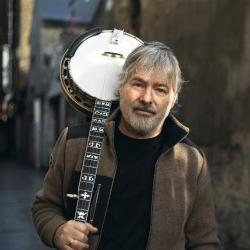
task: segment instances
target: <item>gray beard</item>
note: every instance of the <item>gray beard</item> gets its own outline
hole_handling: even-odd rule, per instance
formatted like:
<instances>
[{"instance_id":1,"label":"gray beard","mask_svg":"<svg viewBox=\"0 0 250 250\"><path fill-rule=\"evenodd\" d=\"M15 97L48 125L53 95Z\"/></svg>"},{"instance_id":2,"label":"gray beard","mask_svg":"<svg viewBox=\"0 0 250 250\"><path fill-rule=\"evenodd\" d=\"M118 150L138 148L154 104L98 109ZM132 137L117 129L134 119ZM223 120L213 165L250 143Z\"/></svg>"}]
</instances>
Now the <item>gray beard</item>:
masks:
<instances>
[{"instance_id":1,"label":"gray beard","mask_svg":"<svg viewBox=\"0 0 250 250\"><path fill-rule=\"evenodd\" d=\"M129 110L125 108L126 109L121 108L123 118L128 127L138 134L138 135L143 136L147 134L156 128L161 120L163 116L162 114L155 114L150 117L135 115L137 114L133 113L133 110Z\"/></svg>"}]
</instances>

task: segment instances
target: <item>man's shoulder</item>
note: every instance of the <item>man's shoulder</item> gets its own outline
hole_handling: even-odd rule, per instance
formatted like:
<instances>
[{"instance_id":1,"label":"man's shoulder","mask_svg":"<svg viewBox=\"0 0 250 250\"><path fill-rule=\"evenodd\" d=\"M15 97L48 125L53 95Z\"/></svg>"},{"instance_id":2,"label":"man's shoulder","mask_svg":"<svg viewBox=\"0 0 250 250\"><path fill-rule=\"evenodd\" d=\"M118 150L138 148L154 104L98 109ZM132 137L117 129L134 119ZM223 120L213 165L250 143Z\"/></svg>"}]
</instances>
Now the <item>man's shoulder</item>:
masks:
<instances>
[{"instance_id":1,"label":"man's shoulder","mask_svg":"<svg viewBox=\"0 0 250 250\"><path fill-rule=\"evenodd\" d=\"M186 137L179 143L181 143L187 146L188 147L192 148L193 150L198 151L198 153L202 155L202 157L204 153L203 152L190 138Z\"/></svg>"},{"instance_id":2,"label":"man's shoulder","mask_svg":"<svg viewBox=\"0 0 250 250\"><path fill-rule=\"evenodd\" d=\"M89 133L89 124L86 124L82 125L72 126L68 127L68 130L66 138L67 140L74 139L83 138L87 138Z\"/></svg>"},{"instance_id":3,"label":"man's shoulder","mask_svg":"<svg viewBox=\"0 0 250 250\"><path fill-rule=\"evenodd\" d=\"M206 159L205 155L202 149L193 142L190 138L186 137L177 145L179 145L178 150L179 154L183 156L185 159L186 157L189 158L191 160L197 161L201 163L205 161L203 160L207 160Z\"/></svg>"},{"instance_id":4,"label":"man's shoulder","mask_svg":"<svg viewBox=\"0 0 250 250\"><path fill-rule=\"evenodd\" d=\"M191 176L198 176L200 172L204 165L206 165L206 158L204 153L202 149L197 146L193 141L188 138L186 138L176 145L175 152L175 158L179 164L185 168L190 175Z\"/></svg>"}]
</instances>

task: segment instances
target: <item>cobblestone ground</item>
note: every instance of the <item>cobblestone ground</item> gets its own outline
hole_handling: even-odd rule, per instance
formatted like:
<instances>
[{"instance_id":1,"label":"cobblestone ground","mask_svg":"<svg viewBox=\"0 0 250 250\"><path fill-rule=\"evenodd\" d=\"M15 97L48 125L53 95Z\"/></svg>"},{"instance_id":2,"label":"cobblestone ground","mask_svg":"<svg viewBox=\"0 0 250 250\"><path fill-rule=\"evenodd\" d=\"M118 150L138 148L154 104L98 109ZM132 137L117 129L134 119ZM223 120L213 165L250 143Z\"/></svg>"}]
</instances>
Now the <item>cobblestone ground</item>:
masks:
<instances>
[{"instance_id":1,"label":"cobblestone ground","mask_svg":"<svg viewBox=\"0 0 250 250\"><path fill-rule=\"evenodd\" d=\"M40 187L45 173L39 170L27 166L23 164L19 164L8 161L4 161L0 159L0 232L0 249L7 250L46 250L50 249L41 243L32 224L31 207L34 195Z\"/></svg>"}]
</instances>

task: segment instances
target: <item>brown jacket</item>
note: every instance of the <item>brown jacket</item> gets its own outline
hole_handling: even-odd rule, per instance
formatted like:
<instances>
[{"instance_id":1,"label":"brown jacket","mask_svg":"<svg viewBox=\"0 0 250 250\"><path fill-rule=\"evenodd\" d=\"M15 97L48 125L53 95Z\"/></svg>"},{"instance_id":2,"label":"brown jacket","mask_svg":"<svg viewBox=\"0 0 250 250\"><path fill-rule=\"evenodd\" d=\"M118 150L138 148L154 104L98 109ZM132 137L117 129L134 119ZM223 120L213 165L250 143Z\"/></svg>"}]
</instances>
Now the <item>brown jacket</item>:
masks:
<instances>
[{"instance_id":1,"label":"brown jacket","mask_svg":"<svg viewBox=\"0 0 250 250\"><path fill-rule=\"evenodd\" d=\"M219 241L217 237L216 224L209 175L206 161L202 153L185 138L189 130L170 115L166 120L164 125L165 141L165 149L156 164L153 184L150 229L147 250L182 250L187 249L206 250L219 249ZM32 208L34 224L43 242L53 247L53 239L56 229L67 220L73 218L76 200L65 197L67 193L77 193L77 189L84 152L87 140L88 129L81 127L63 129L53 150L49 169L44 181L43 187L37 194ZM94 218L94 225L99 228L99 234L89 236L90 250L97 248L105 216L116 168L116 156L114 146L114 121L110 120L105 127L105 136L97 175L96 184L102 184L96 204L91 204L90 216Z\"/></svg>"}]
</instances>

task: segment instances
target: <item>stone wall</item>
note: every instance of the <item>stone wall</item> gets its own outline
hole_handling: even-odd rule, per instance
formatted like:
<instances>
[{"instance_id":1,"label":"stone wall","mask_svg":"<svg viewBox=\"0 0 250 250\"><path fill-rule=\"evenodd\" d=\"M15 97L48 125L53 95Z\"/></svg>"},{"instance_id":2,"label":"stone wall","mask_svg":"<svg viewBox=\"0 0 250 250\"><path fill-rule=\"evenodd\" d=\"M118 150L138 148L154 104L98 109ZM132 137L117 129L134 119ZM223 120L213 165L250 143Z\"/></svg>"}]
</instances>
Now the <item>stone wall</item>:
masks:
<instances>
[{"instance_id":1,"label":"stone wall","mask_svg":"<svg viewBox=\"0 0 250 250\"><path fill-rule=\"evenodd\" d=\"M173 49L180 62L184 78L187 82L184 87L180 100L181 107L177 116L191 128L191 138L206 151L210 166L220 235L225 249L239 250L250 249L250 198L249 172L250 160L250 115L248 114L250 105L250 1L244 0L237 1L233 0L170 0L166 1L160 0L151 1L147 0L135 1L140 4L140 9L135 11L133 1L123 0L116 3L116 10L122 10L121 15L116 14L116 22L131 32L135 33L145 40L158 40L164 42ZM137 31L134 23L135 18L140 25ZM130 13L133 12L139 15L135 17Z\"/></svg>"}]
</instances>

